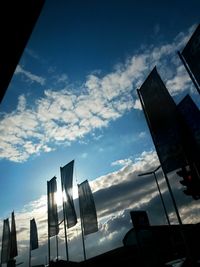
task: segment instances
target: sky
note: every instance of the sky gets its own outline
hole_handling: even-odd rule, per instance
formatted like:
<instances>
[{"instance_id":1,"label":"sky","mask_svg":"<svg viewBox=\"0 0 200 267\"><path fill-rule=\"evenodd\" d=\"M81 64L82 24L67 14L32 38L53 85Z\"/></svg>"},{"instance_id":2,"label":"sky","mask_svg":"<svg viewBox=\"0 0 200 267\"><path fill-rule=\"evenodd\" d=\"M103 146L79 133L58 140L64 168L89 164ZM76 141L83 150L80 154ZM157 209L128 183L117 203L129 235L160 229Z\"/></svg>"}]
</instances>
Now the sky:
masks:
<instances>
[{"instance_id":1,"label":"sky","mask_svg":"<svg viewBox=\"0 0 200 267\"><path fill-rule=\"evenodd\" d=\"M3 220L11 216L11 211L15 211L19 255L16 257L17 263L24 262L21 266L26 266L28 259L29 225L30 219L35 218L38 228L40 247L32 252L32 264L40 264L46 262L47 250L47 224L46 201L47 181L56 175L60 191L60 167L75 159L74 182L74 197L77 215L79 211L77 201L77 184L88 178L95 200L99 226L99 231L86 237L86 254L88 258L121 246L123 238L127 231L132 228L130 217L130 210L147 210L151 225L167 224L153 176L138 177L138 174L155 169L159 164L155 150L136 91L142 84L155 65L173 99L178 103L186 94L190 94L196 104L200 106L199 96L177 54L183 49L200 20L199 14L200 4L198 0L184 1L174 1L88 0L63 1L47 0L14 74L0 107L0 239L1 242ZM184 195L176 173L170 173L169 178L183 223L199 223L199 203ZM80 225L79 221L76 226L68 230L69 242L69 259L75 261L83 260ZM160 170L157 174L171 223L178 223L162 173ZM59 235L59 256L65 260L63 228ZM55 239L51 238L52 258L56 256L54 251Z\"/></svg>"}]
</instances>

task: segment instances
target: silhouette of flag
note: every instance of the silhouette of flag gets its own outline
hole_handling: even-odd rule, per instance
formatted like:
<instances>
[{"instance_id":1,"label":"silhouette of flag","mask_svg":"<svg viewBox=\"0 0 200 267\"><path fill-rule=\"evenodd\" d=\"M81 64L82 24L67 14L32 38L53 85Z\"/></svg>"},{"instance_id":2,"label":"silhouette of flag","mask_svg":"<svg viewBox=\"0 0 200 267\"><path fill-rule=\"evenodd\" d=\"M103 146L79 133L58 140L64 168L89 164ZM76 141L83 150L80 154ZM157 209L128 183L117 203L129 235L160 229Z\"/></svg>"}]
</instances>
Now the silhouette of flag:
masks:
<instances>
[{"instance_id":1,"label":"silhouette of flag","mask_svg":"<svg viewBox=\"0 0 200 267\"><path fill-rule=\"evenodd\" d=\"M186 45L182 52L182 56L183 56L195 78L199 85L200 87L200 24L199 24Z\"/></svg>"},{"instance_id":2,"label":"silhouette of flag","mask_svg":"<svg viewBox=\"0 0 200 267\"><path fill-rule=\"evenodd\" d=\"M186 95L177 106L182 120L182 130L185 149L186 150L188 155L189 155L190 160L194 161L199 162L200 144L200 111L196 104L195 103L189 95Z\"/></svg>"},{"instance_id":3,"label":"silhouette of flag","mask_svg":"<svg viewBox=\"0 0 200 267\"><path fill-rule=\"evenodd\" d=\"M96 210L95 204L92 192L89 184L87 180L85 180L85 181L78 185L79 200L80 210L80 214L82 222L83 229L84 235L87 235L94 232L98 231L98 226Z\"/></svg>"},{"instance_id":4,"label":"silhouette of flag","mask_svg":"<svg viewBox=\"0 0 200 267\"><path fill-rule=\"evenodd\" d=\"M1 258L1 264L6 263L9 261L10 257L10 237L11 233L10 232L9 220L8 218L4 220L3 225L3 234L2 241Z\"/></svg>"},{"instance_id":5,"label":"silhouette of flag","mask_svg":"<svg viewBox=\"0 0 200 267\"><path fill-rule=\"evenodd\" d=\"M72 189L73 185L73 174L74 164L74 160L70 162L63 167L60 168L61 176L62 190L64 195L63 208L64 209L63 212L65 213L65 217L67 220L67 227L69 228L73 226L77 223L77 218L74 206Z\"/></svg>"},{"instance_id":6,"label":"silhouette of flag","mask_svg":"<svg viewBox=\"0 0 200 267\"><path fill-rule=\"evenodd\" d=\"M178 116L177 107L175 103L166 88L155 67L149 75L138 91L138 94L140 98L143 109L151 134L156 150L164 172L167 173L185 165L186 161L182 144L181 138L181 133Z\"/></svg>"},{"instance_id":7,"label":"silhouette of flag","mask_svg":"<svg viewBox=\"0 0 200 267\"><path fill-rule=\"evenodd\" d=\"M14 211L13 211L11 215L11 235L10 250L10 259L11 259L17 256L18 255L17 246L16 230L15 220Z\"/></svg>"},{"instance_id":8,"label":"silhouette of flag","mask_svg":"<svg viewBox=\"0 0 200 267\"><path fill-rule=\"evenodd\" d=\"M38 248L38 239L37 226L34 218L30 220L30 250L33 250Z\"/></svg>"},{"instance_id":9,"label":"silhouette of flag","mask_svg":"<svg viewBox=\"0 0 200 267\"><path fill-rule=\"evenodd\" d=\"M48 223L49 237L51 237L57 235L59 232L58 220L57 205L56 200L57 186L56 177L54 177L49 181L47 181L47 186L48 204Z\"/></svg>"}]
</instances>

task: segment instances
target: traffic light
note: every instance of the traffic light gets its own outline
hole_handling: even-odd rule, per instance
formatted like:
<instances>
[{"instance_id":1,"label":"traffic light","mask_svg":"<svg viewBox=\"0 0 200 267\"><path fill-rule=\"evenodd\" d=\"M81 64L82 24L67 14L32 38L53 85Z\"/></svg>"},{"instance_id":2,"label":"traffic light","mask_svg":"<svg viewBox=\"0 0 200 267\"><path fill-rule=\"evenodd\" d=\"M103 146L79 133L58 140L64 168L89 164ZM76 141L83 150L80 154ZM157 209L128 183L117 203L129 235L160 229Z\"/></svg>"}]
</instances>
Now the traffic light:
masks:
<instances>
[{"instance_id":1,"label":"traffic light","mask_svg":"<svg viewBox=\"0 0 200 267\"><path fill-rule=\"evenodd\" d=\"M196 200L200 198L200 180L194 167L191 166L193 165L189 165L181 168L181 170L177 171L177 175L183 178L184 179L179 182L187 188L182 191L185 193L185 194L191 196Z\"/></svg>"}]
</instances>

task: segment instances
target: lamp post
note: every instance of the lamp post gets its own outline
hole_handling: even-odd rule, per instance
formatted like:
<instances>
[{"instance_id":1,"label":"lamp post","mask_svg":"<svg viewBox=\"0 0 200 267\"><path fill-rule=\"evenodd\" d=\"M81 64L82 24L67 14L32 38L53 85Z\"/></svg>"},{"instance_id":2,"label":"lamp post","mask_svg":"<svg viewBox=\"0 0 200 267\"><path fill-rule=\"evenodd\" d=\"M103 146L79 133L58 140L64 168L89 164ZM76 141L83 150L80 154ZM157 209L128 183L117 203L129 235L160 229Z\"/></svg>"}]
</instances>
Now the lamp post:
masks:
<instances>
[{"instance_id":1,"label":"lamp post","mask_svg":"<svg viewBox=\"0 0 200 267\"><path fill-rule=\"evenodd\" d=\"M152 175L152 174L154 175L154 179L155 179L158 190L160 197L163 207L167 221L170 226L170 222L169 218L164 202L161 191L160 190L160 189L157 178L156 174L156 170L157 172L160 168L161 166L160 164L157 168L152 171L147 172L137 175L140 176Z\"/></svg>"}]
</instances>

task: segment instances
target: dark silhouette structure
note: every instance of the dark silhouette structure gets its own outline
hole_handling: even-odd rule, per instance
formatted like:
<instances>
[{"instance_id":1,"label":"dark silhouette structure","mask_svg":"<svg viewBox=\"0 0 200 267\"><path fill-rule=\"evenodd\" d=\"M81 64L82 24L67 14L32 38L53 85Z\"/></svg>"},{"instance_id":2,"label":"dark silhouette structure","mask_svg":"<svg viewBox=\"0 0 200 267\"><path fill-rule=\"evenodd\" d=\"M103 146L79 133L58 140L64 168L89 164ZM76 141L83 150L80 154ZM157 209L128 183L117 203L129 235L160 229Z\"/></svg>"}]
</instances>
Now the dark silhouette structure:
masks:
<instances>
[{"instance_id":1,"label":"dark silhouette structure","mask_svg":"<svg viewBox=\"0 0 200 267\"><path fill-rule=\"evenodd\" d=\"M115 266L130 267L164 267L166 262L185 257L185 246L180 233L180 225L157 225L155 226L150 226L138 232L138 235L140 239L140 247L137 243L136 232L134 228L130 229L124 237L123 240L123 246L86 260L81 262L69 262L61 260L56 262L50 262L50 267L69 267L73 266L90 267ZM200 224L187 224L182 226L187 243L191 250L194 261L197 262L199 255L199 248L198 244L200 236ZM184 265L194 267L199 265L195 263L192 265Z\"/></svg>"},{"instance_id":2,"label":"dark silhouette structure","mask_svg":"<svg viewBox=\"0 0 200 267\"><path fill-rule=\"evenodd\" d=\"M2 0L0 6L0 32L1 36L0 51L0 104L2 100L6 91L11 80L17 65L26 46L34 27L37 20L39 16L45 0L22 0L18 1L6 0Z\"/></svg>"},{"instance_id":3,"label":"dark silhouette structure","mask_svg":"<svg viewBox=\"0 0 200 267\"><path fill-rule=\"evenodd\" d=\"M181 234L180 227L184 234L187 244L190 249L191 255L195 262L199 257L199 247L195 244L198 244L200 236L200 224L186 224L181 226L179 225L166 225L150 226L144 230L140 230L137 234L140 239L140 243L141 255L143 259L145 259L146 266L164 266L164 262L165 263L174 259L182 258L186 256L185 245ZM134 228L128 231L123 240L124 246L127 247L133 247L134 253L136 253L137 241L136 236L136 232Z\"/></svg>"}]
</instances>

